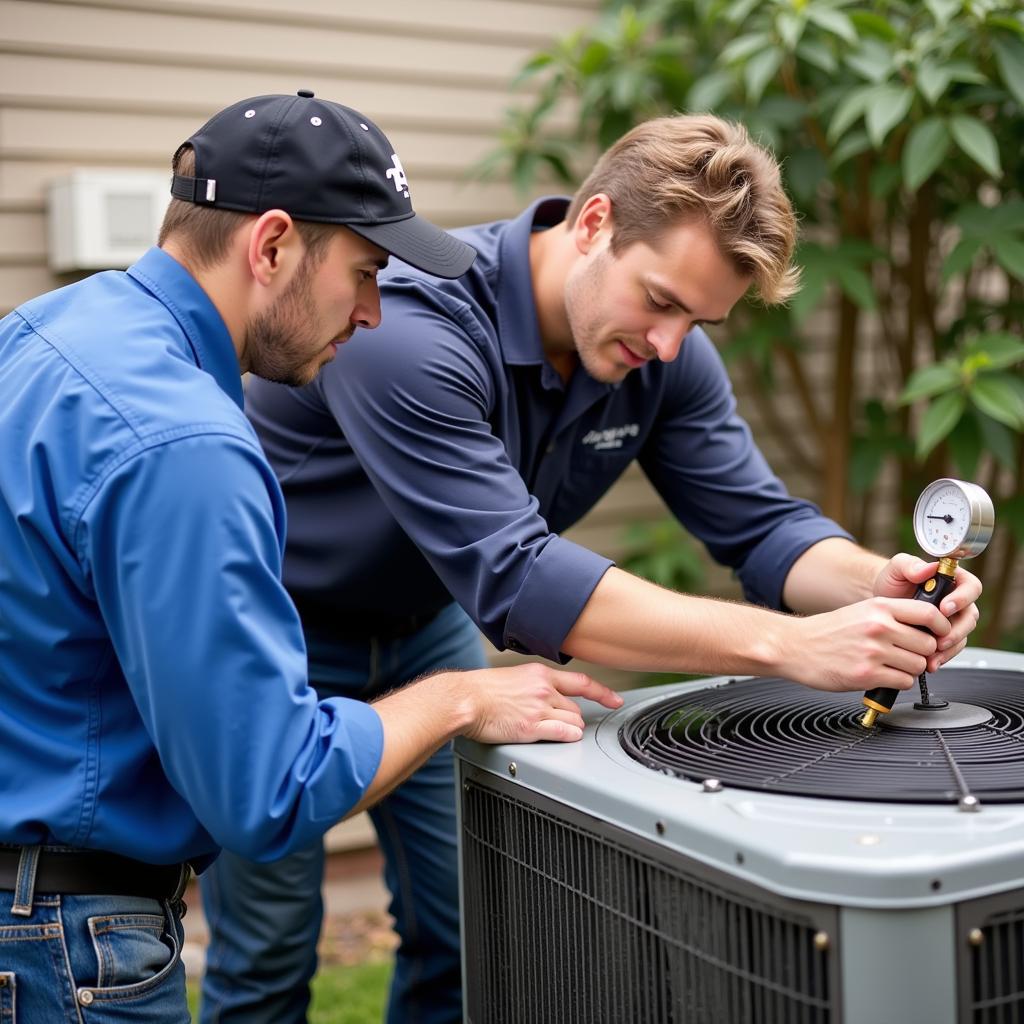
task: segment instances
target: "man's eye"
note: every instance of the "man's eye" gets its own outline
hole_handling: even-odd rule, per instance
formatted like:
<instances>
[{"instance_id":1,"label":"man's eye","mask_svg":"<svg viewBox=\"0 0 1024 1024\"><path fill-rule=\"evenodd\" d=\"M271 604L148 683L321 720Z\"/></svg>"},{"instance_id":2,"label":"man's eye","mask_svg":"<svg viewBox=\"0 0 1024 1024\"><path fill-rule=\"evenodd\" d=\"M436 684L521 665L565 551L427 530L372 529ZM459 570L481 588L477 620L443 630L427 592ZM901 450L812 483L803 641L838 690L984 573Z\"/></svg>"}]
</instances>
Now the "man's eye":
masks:
<instances>
[{"instance_id":1,"label":"man's eye","mask_svg":"<svg viewBox=\"0 0 1024 1024\"><path fill-rule=\"evenodd\" d=\"M666 311L670 309L672 305L659 302L648 292L646 296L648 306L655 310L662 311Z\"/></svg>"}]
</instances>

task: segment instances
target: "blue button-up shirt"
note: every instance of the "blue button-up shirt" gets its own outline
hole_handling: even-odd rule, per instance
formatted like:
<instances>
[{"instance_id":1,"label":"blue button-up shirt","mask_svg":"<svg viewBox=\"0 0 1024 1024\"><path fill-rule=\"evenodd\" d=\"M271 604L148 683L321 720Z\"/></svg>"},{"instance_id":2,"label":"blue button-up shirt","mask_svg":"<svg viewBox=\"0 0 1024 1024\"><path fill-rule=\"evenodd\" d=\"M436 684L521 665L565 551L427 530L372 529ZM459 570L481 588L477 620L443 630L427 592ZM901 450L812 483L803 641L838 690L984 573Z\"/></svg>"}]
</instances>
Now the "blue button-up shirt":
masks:
<instances>
[{"instance_id":1,"label":"blue button-up shirt","mask_svg":"<svg viewBox=\"0 0 1024 1024\"><path fill-rule=\"evenodd\" d=\"M0 843L52 842L108 850L158 864L211 857L221 844L253 858L271 858L311 842L357 801L377 770L382 746L381 722L374 709L357 701L318 700L306 681L306 655L297 614L279 579L286 517L279 489L244 413L237 358L223 319L194 279L166 253L154 248L126 273L107 272L28 302L0 324Z\"/></svg>"},{"instance_id":2,"label":"blue button-up shirt","mask_svg":"<svg viewBox=\"0 0 1024 1024\"><path fill-rule=\"evenodd\" d=\"M810 503L792 498L764 460L736 409L728 377L710 340L700 328L690 331L674 363L649 362L616 384L600 383L579 368L566 384L545 357L534 305L528 254L529 233L563 221L567 200L541 200L514 219L457 231L480 255L463 279L441 281L396 262L381 276L383 324L374 332L357 333L312 384L298 391L254 380L246 405L282 485L290 514L284 581L303 605L340 609L358 608L388 618L431 611L455 596L494 644L565 661L560 647L610 561L557 535L586 513L636 459L674 514L721 562L736 569L749 600L779 608L788 569L808 547L826 537L848 535Z\"/></svg>"}]
</instances>

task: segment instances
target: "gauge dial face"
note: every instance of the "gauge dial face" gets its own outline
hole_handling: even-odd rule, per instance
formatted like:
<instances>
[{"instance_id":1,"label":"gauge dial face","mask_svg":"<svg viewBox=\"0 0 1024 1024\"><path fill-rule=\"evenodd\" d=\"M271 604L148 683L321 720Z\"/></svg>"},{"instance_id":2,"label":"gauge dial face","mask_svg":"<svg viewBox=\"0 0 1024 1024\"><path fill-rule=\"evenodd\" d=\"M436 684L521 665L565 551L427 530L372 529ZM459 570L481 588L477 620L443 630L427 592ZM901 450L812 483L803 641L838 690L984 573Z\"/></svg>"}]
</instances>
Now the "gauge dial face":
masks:
<instances>
[{"instance_id":1,"label":"gauge dial face","mask_svg":"<svg viewBox=\"0 0 1024 1024\"><path fill-rule=\"evenodd\" d=\"M951 479L942 479L930 484L922 493L914 510L914 529L918 542L924 551L935 557L971 557L984 549L991 535L994 517L990 497L978 486Z\"/></svg>"}]
</instances>

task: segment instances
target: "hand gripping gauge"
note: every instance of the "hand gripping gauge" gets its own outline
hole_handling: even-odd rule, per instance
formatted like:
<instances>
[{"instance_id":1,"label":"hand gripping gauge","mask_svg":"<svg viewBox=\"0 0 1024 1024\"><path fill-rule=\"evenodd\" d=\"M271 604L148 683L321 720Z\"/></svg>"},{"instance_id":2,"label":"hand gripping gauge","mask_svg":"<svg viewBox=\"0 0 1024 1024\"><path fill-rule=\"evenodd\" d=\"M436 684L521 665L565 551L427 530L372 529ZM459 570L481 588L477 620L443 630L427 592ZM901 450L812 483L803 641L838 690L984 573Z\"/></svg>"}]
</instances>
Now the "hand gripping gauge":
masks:
<instances>
[{"instance_id":1,"label":"hand gripping gauge","mask_svg":"<svg viewBox=\"0 0 1024 1024\"><path fill-rule=\"evenodd\" d=\"M938 607L941 601L955 585L955 570L960 559L973 557L983 552L991 537L994 524L994 510L989 494L975 484L944 477L928 485L917 499L913 515L913 527L918 544L928 554L940 560L936 575L918 586L914 599L926 601ZM878 714L890 711L900 691L894 689L878 687L866 692L862 701L868 709L860 720L867 729L873 726ZM946 707L946 702L929 700L925 672L919 678L922 700L914 706L920 710L937 710Z\"/></svg>"}]
</instances>

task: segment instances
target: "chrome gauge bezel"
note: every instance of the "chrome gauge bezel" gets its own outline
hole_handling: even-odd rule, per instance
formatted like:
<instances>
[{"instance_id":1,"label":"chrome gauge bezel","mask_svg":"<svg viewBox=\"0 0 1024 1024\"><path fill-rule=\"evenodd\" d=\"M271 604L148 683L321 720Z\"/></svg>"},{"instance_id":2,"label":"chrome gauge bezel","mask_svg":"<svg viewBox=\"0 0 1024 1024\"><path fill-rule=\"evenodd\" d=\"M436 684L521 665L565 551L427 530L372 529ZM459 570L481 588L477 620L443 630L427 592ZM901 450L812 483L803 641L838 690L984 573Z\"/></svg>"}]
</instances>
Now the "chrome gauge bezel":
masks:
<instances>
[{"instance_id":1,"label":"chrome gauge bezel","mask_svg":"<svg viewBox=\"0 0 1024 1024\"><path fill-rule=\"evenodd\" d=\"M914 534L920 547L932 557L960 559L973 557L981 553L989 543L994 525L994 509L991 499L984 489L975 484L950 478L941 478L931 483L924 489L916 502L913 517ZM928 507L939 491L951 486L957 490L967 510L968 518L967 526L962 536L955 536L947 549L942 549L930 542L925 527L925 517Z\"/></svg>"}]
</instances>

